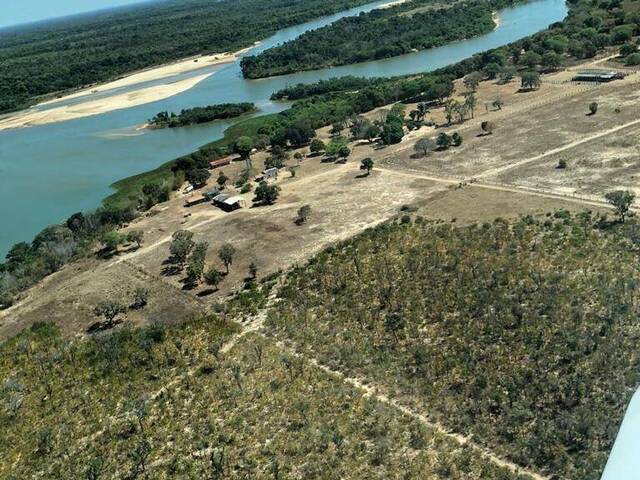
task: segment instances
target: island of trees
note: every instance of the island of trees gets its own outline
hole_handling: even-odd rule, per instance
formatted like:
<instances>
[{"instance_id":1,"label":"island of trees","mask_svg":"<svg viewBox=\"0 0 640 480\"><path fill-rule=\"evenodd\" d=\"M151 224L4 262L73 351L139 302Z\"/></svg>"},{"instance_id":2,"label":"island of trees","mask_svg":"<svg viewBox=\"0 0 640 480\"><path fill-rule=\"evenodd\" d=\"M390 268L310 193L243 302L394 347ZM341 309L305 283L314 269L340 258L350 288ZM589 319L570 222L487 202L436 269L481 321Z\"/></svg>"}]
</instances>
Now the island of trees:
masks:
<instances>
[{"instance_id":1,"label":"island of trees","mask_svg":"<svg viewBox=\"0 0 640 480\"><path fill-rule=\"evenodd\" d=\"M150 128L174 128L197 124L206 123L216 120L220 120L238 117L245 114L252 113L257 111L255 104L247 102L242 103L230 103L220 104L203 107L198 107L187 109L183 109L180 114L170 113L166 111L160 112L149 121Z\"/></svg>"},{"instance_id":2,"label":"island of trees","mask_svg":"<svg viewBox=\"0 0 640 480\"><path fill-rule=\"evenodd\" d=\"M391 8L379 9L353 17L344 18L328 26L307 32L296 39L270 49L256 56L245 57L242 61L243 75L248 78L259 78L305 70L311 70L386 58L435 47L454 41L479 35L491 31L495 26L491 11L507 4L502 0L465 2L446 8L429 0L415 0Z\"/></svg>"}]
</instances>

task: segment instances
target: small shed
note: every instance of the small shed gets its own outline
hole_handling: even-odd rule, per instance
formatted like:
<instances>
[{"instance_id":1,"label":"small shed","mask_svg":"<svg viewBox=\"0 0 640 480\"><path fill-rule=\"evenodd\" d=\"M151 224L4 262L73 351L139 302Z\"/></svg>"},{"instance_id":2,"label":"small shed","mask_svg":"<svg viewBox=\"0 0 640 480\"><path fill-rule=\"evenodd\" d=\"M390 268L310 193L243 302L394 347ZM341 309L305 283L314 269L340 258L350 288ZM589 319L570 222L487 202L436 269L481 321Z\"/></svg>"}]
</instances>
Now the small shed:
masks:
<instances>
[{"instance_id":1,"label":"small shed","mask_svg":"<svg viewBox=\"0 0 640 480\"><path fill-rule=\"evenodd\" d=\"M275 167L264 170L261 175L256 178L256 182L260 182L275 178L278 178L279 169Z\"/></svg>"},{"instance_id":2,"label":"small shed","mask_svg":"<svg viewBox=\"0 0 640 480\"><path fill-rule=\"evenodd\" d=\"M207 198L203 195L194 195L196 196L191 196L186 199L185 201L185 205L186 207L190 207L207 202Z\"/></svg>"},{"instance_id":3,"label":"small shed","mask_svg":"<svg viewBox=\"0 0 640 480\"><path fill-rule=\"evenodd\" d=\"M580 71L573 77L572 81L597 82L604 83L623 78L625 74L618 72L614 71L598 70L591 69L589 70L584 70Z\"/></svg>"},{"instance_id":4,"label":"small shed","mask_svg":"<svg viewBox=\"0 0 640 480\"><path fill-rule=\"evenodd\" d=\"M210 161L209 163L209 167L210 169L214 169L229 165L230 165L233 160L234 156L229 156L218 159Z\"/></svg>"},{"instance_id":5,"label":"small shed","mask_svg":"<svg viewBox=\"0 0 640 480\"><path fill-rule=\"evenodd\" d=\"M203 194L207 201L210 201L221 193L219 189L215 188L213 189L208 191Z\"/></svg>"}]
</instances>

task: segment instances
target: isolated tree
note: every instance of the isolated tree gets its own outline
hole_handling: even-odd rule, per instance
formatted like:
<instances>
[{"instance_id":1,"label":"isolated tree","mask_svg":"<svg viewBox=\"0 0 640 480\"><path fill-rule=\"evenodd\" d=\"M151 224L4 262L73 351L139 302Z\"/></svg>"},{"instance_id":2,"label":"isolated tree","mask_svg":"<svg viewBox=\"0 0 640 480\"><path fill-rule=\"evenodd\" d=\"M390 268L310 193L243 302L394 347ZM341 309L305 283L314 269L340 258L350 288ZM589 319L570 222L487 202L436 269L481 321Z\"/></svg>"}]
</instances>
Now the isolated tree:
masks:
<instances>
[{"instance_id":1,"label":"isolated tree","mask_svg":"<svg viewBox=\"0 0 640 480\"><path fill-rule=\"evenodd\" d=\"M229 273L229 268L233 263L233 259L236 252L235 247L229 243L225 243L219 250L218 256L223 263L225 267L227 273Z\"/></svg>"},{"instance_id":2,"label":"isolated tree","mask_svg":"<svg viewBox=\"0 0 640 480\"><path fill-rule=\"evenodd\" d=\"M457 147L461 145L463 143L463 139L461 135L457 132L454 132L451 138L451 142L453 146Z\"/></svg>"},{"instance_id":3,"label":"isolated tree","mask_svg":"<svg viewBox=\"0 0 640 480\"><path fill-rule=\"evenodd\" d=\"M121 234L115 230L110 230L102 235L101 240L104 250L110 253L115 252L120 244L124 241L125 237Z\"/></svg>"},{"instance_id":4,"label":"isolated tree","mask_svg":"<svg viewBox=\"0 0 640 480\"><path fill-rule=\"evenodd\" d=\"M450 100L445 104L444 109L445 116L447 120L447 124L450 125L452 124L453 118L459 108L460 104L458 101L454 100Z\"/></svg>"},{"instance_id":5,"label":"isolated tree","mask_svg":"<svg viewBox=\"0 0 640 480\"><path fill-rule=\"evenodd\" d=\"M361 165L360 168L361 170L365 170L367 175L370 175L370 173L374 166L374 161L370 158L366 158L361 161Z\"/></svg>"},{"instance_id":6,"label":"isolated tree","mask_svg":"<svg viewBox=\"0 0 640 480\"><path fill-rule=\"evenodd\" d=\"M310 205L304 205L298 210L297 215L295 222L297 225L301 225L307 222L312 210Z\"/></svg>"},{"instance_id":7,"label":"isolated tree","mask_svg":"<svg viewBox=\"0 0 640 480\"><path fill-rule=\"evenodd\" d=\"M475 110L475 108L477 104L477 99L474 93L468 92L464 94L465 100L463 104L467 111L471 113L471 118L474 118Z\"/></svg>"},{"instance_id":8,"label":"isolated tree","mask_svg":"<svg viewBox=\"0 0 640 480\"><path fill-rule=\"evenodd\" d=\"M479 84L482 80L483 76L481 72L472 72L464 78L463 83L466 88L472 92L476 91Z\"/></svg>"},{"instance_id":9,"label":"isolated tree","mask_svg":"<svg viewBox=\"0 0 640 480\"><path fill-rule=\"evenodd\" d=\"M414 151L418 154L422 156L426 156L435 149L435 145L433 141L429 138L420 138L414 145Z\"/></svg>"},{"instance_id":10,"label":"isolated tree","mask_svg":"<svg viewBox=\"0 0 640 480\"><path fill-rule=\"evenodd\" d=\"M137 287L134 292L134 296L133 301L129 309L138 310L144 308L148 303L149 289L145 287Z\"/></svg>"},{"instance_id":11,"label":"isolated tree","mask_svg":"<svg viewBox=\"0 0 640 480\"><path fill-rule=\"evenodd\" d=\"M345 145L338 150L338 157L341 158L346 161L347 159L351 154L351 150Z\"/></svg>"},{"instance_id":12,"label":"isolated tree","mask_svg":"<svg viewBox=\"0 0 640 480\"><path fill-rule=\"evenodd\" d=\"M589 109L590 115L595 115L597 112L598 108L598 104L597 102L593 102L589 104Z\"/></svg>"},{"instance_id":13,"label":"isolated tree","mask_svg":"<svg viewBox=\"0 0 640 480\"><path fill-rule=\"evenodd\" d=\"M310 147L310 149L311 153L316 154L323 152L325 149L325 145L323 141L319 139L315 139L311 142Z\"/></svg>"},{"instance_id":14,"label":"isolated tree","mask_svg":"<svg viewBox=\"0 0 640 480\"><path fill-rule=\"evenodd\" d=\"M128 232L126 237L128 242L135 243L139 249L141 247L144 235L144 232L140 230L133 230L129 232Z\"/></svg>"},{"instance_id":15,"label":"isolated tree","mask_svg":"<svg viewBox=\"0 0 640 480\"><path fill-rule=\"evenodd\" d=\"M529 90L537 89L540 86L541 82L539 73L534 71L529 71L521 73L521 88Z\"/></svg>"},{"instance_id":16,"label":"isolated tree","mask_svg":"<svg viewBox=\"0 0 640 480\"><path fill-rule=\"evenodd\" d=\"M500 96L497 96L492 103L492 105L495 109L500 110L501 110L504 105L504 102Z\"/></svg>"},{"instance_id":17,"label":"isolated tree","mask_svg":"<svg viewBox=\"0 0 640 480\"><path fill-rule=\"evenodd\" d=\"M199 283L204 273L206 255L208 248L208 242L199 242L194 248L188 260L187 269L187 283L191 285L195 285Z\"/></svg>"},{"instance_id":18,"label":"isolated tree","mask_svg":"<svg viewBox=\"0 0 640 480\"><path fill-rule=\"evenodd\" d=\"M206 284L213 287L217 289L222 280L222 275L217 269L212 267L204 273L204 280Z\"/></svg>"},{"instance_id":19,"label":"isolated tree","mask_svg":"<svg viewBox=\"0 0 640 480\"><path fill-rule=\"evenodd\" d=\"M494 126L493 122L487 121L486 120L481 123L481 128L484 134L489 135L493 133Z\"/></svg>"},{"instance_id":20,"label":"isolated tree","mask_svg":"<svg viewBox=\"0 0 640 480\"><path fill-rule=\"evenodd\" d=\"M175 263L182 266L186 261L189 255L195 246L195 242L193 240L193 233L185 230L178 230L173 234L170 246L170 253Z\"/></svg>"},{"instance_id":21,"label":"isolated tree","mask_svg":"<svg viewBox=\"0 0 640 480\"><path fill-rule=\"evenodd\" d=\"M103 317L110 323L119 315L125 313L128 309L121 302L111 299L107 299L99 302L94 309L94 314L99 317Z\"/></svg>"},{"instance_id":22,"label":"isolated tree","mask_svg":"<svg viewBox=\"0 0 640 480\"><path fill-rule=\"evenodd\" d=\"M257 277L258 272L258 268L255 262L251 262L248 269L250 278L254 281Z\"/></svg>"},{"instance_id":23,"label":"isolated tree","mask_svg":"<svg viewBox=\"0 0 640 480\"><path fill-rule=\"evenodd\" d=\"M567 163L566 159L560 159L557 166L558 169L566 169L567 167Z\"/></svg>"},{"instance_id":24,"label":"isolated tree","mask_svg":"<svg viewBox=\"0 0 640 480\"><path fill-rule=\"evenodd\" d=\"M225 188L225 186L229 179L228 178L224 173L225 172L221 171L217 179L217 183L221 190Z\"/></svg>"},{"instance_id":25,"label":"isolated tree","mask_svg":"<svg viewBox=\"0 0 640 480\"><path fill-rule=\"evenodd\" d=\"M296 161L297 165L300 165L301 161L303 160L304 156L301 152L297 152L294 154L294 158Z\"/></svg>"},{"instance_id":26,"label":"isolated tree","mask_svg":"<svg viewBox=\"0 0 640 480\"><path fill-rule=\"evenodd\" d=\"M498 83L502 84L506 84L510 82L516 75L517 71L514 67L510 66L505 66L501 71L498 76Z\"/></svg>"},{"instance_id":27,"label":"isolated tree","mask_svg":"<svg viewBox=\"0 0 640 480\"><path fill-rule=\"evenodd\" d=\"M614 207L619 217L620 222L623 223L635 198L635 194L629 191L625 190L618 190L610 192L605 195L606 200Z\"/></svg>"},{"instance_id":28,"label":"isolated tree","mask_svg":"<svg viewBox=\"0 0 640 480\"><path fill-rule=\"evenodd\" d=\"M262 181L256 189L255 192L256 200L261 203L268 205L272 205L277 199L279 195L280 189L277 185L270 185L266 182Z\"/></svg>"},{"instance_id":29,"label":"isolated tree","mask_svg":"<svg viewBox=\"0 0 640 480\"><path fill-rule=\"evenodd\" d=\"M450 136L444 132L441 132L438 136L436 142L439 148L443 150L447 149L451 146L452 140Z\"/></svg>"}]
</instances>

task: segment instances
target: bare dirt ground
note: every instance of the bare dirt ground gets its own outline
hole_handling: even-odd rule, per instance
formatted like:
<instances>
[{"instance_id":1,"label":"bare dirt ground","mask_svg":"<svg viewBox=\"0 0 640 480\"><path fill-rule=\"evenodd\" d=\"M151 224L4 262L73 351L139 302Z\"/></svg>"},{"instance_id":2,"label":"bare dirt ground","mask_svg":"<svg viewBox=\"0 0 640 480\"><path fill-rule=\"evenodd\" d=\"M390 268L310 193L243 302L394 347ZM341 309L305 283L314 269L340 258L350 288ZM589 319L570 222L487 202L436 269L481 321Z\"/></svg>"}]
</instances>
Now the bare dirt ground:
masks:
<instances>
[{"instance_id":1,"label":"bare dirt ground","mask_svg":"<svg viewBox=\"0 0 640 480\"><path fill-rule=\"evenodd\" d=\"M182 319L211 308L223 296L242 288L250 263L256 263L260 277L304 261L324 247L401 214L402 206L411 206L415 216L467 223L528 214L543 214L558 208L573 210L607 209L603 193L619 187L638 191L639 148L637 138L640 127L638 75L630 75L624 80L598 86L578 85L566 82L572 71L547 75L539 91L520 93L516 81L503 85L484 81L478 89L475 117L460 125L435 129L426 127L408 134L400 144L380 149L365 142L352 145L353 154L346 165L323 163L319 157L307 157L296 169L295 177L284 169L276 183L283 189L276 204L226 213L207 203L186 209L183 195L153 209L150 213L129 227L145 231L143 247L105 261L89 260L72 264L28 292L19 304L0 313L0 338L6 338L37 320L55 320L70 334L82 334L96 319L91 311L99 300L116 297L126 302L137 286L144 285L152 291L147 309L128 314L127 321L138 323L155 319ZM195 240L209 242L207 265L225 271L216 254L223 243L231 242L237 250L231 270L216 292L203 285L191 291L182 290L184 274L168 275L165 270L171 236L178 228L194 231ZM460 132L465 140L460 147L430 154L425 158L414 158L413 145L424 136L435 137L439 131ZM296 210L307 203L313 210L307 225L295 225ZM376 167L369 177L362 177L358 164L363 157L373 157ZM492 135L478 136L482 120L490 120L496 125ZM223 170L234 181L243 165L236 163ZM488 107L498 95L506 104L501 111ZM427 117L443 124L445 116L438 108ZM254 156L255 170L262 170L265 154ZM588 116L588 104L595 100L599 105L597 114ZM556 169L560 157L568 161L567 169ZM328 129L322 129L318 136L328 139ZM214 185L218 173L214 171L210 184ZM250 205L253 194L244 194Z\"/></svg>"}]
</instances>

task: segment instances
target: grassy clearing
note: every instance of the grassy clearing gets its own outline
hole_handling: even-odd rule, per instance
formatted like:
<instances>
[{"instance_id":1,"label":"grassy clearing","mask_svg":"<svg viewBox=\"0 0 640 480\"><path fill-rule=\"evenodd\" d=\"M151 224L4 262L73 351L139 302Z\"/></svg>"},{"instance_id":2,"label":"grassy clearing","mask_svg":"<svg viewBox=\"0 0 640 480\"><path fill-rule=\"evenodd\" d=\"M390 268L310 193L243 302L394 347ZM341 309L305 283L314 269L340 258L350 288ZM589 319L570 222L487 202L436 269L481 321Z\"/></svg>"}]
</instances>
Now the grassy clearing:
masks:
<instances>
[{"instance_id":1,"label":"grassy clearing","mask_svg":"<svg viewBox=\"0 0 640 480\"><path fill-rule=\"evenodd\" d=\"M640 383L637 320L640 309L638 301L640 225L636 222L614 227L586 213L574 216L562 211L542 219L527 217L512 223L503 220L461 228L442 223L427 223L384 225L327 251L293 273L281 291L282 300L271 313L266 326L278 337L294 341L302 351L341 371L367 379L457 432L472 432L476 441L521 465L566 478L599 479L628 399Z\"/></svg>"}]
</instances>

